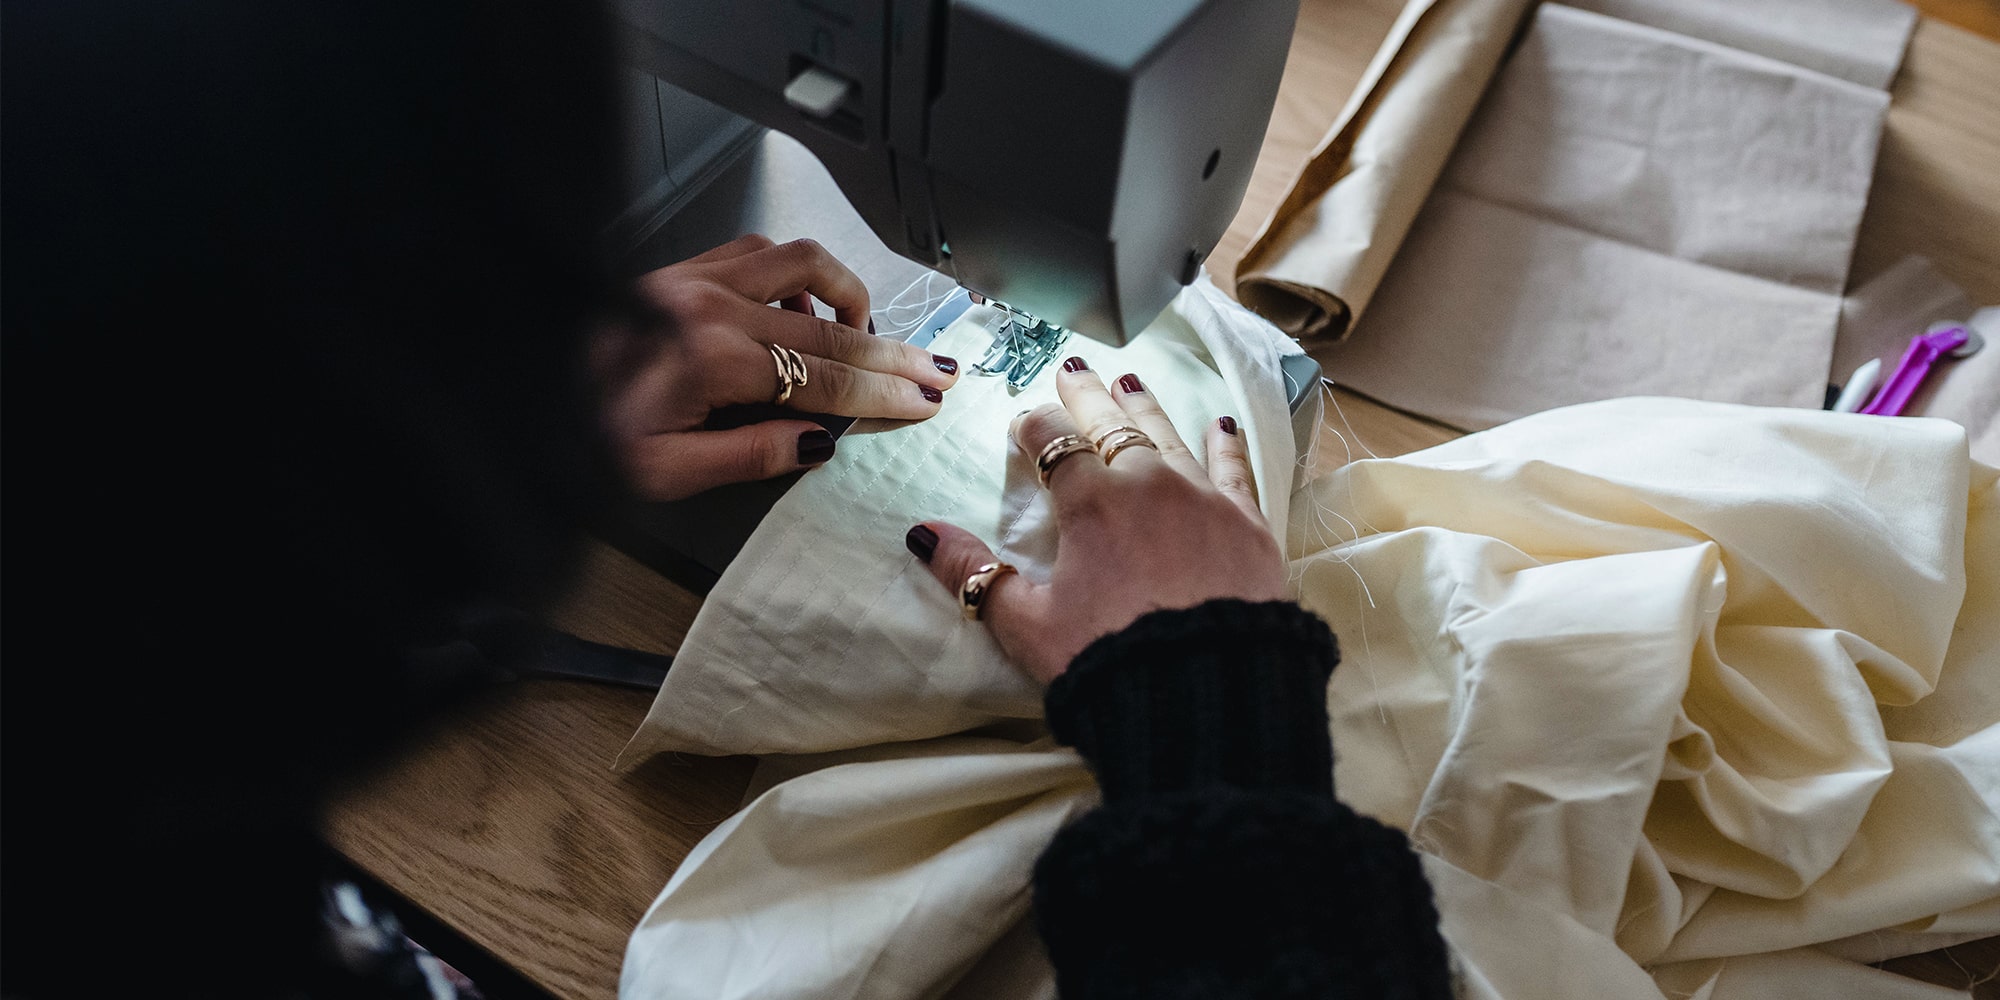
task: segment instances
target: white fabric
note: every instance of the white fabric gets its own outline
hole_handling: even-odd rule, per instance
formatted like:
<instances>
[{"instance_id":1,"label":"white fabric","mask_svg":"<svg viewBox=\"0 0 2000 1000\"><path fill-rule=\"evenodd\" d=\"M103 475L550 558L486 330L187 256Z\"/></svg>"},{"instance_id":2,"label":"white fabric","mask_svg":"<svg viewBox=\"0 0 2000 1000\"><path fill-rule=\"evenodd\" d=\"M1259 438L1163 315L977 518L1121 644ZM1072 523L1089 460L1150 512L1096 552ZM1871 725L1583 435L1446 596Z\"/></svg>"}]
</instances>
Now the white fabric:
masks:
<instances>
[{"instance_id":1,"label":"white fabric","mask_svg":"<svg viewBox=\"0 0 2000 1000\"><path fill-rule=\"evenodd\" d=\"M1053 565L1056 537L1052 512L1028 457L1011 446L1006 433L1016 413L1056 399L1054 379L1046 373L1017 392L998 377L963 376L935 417L917 424L863 420L842 437L834 460L807 475L776 504L705 601L643 726L621 757L621 764L669 749L709 754L804 753L945 735L1003 719L1040 720L1040 692L1007 664L983 626L961 620L956 602L904 548L904 532L923 519L946 519L982 537L999 556L1036 578ZM1247 437L1262 507L1276 534L1284 523L1296 452L1279 359L1300 349L1267 323L1228 299L1205 277L1190 287L1139 337L1121 349L1075 335L1063 350L1083 358L1109 381L1128 371L1140 374L1198 455L1208 421L1232 414ZM993 310L978 306L938 337L931 350L969 362L985 353Z\"/></svg>"},{"instance_id":2,"label":"white fabric","mask_svg":"<svg viewBox=\"0 0 2000 1000\"><path fill-rule=\"evenodd\" d=\"M1819 408L1855 235L1867 198L1887 93L1707 41L1553 4L1543 4L1519 48L1501 69L1350 340L1315 349L1334 379L1388 402L1462 427L1486 427L1552 406L1636 394Z\"/></svg>"},{"instance_id":3,"label":"white fabric","mask_svg":"<svg viewBox=\"0 0 2000 1000\"><path fill-rule=\"evenodd\" d=\"M2000 495L1994 470L1970 463L1954 424L1636 398L1558 410L1400 459L1354 463L1293 496L1289 547L1300 598L1337 628L1345 657L1329 691L1342 798L1413 834L1471 997L1732 997L1957 996L1856 964L2000 932ZM794 751L879 746L772 765L791 775L704 841L651 908L629 942L624 997L1050 996L1051 976L1024 923L1030 865L1053 829L1095 801L1082 765L1044 740L954 737L905 744L906 722L849 707L884 686L863 669L863 649L897 664L914 628L871 617L882 630L853 638L847 660L711 666L699 656L676 663L676 697L656 710L694 732L741 732L707 724L722 713L799 734L791 716L812 716L817 741L791 737ZM965 681L938 688L890 669L903 709L942 721ZM803 702L792 673L817 670L834 694ZM937 665L935 673L1006 668L982 659ZM950 608L935 608L923 627L950 629Z\"/></svg>"}]
</instances>

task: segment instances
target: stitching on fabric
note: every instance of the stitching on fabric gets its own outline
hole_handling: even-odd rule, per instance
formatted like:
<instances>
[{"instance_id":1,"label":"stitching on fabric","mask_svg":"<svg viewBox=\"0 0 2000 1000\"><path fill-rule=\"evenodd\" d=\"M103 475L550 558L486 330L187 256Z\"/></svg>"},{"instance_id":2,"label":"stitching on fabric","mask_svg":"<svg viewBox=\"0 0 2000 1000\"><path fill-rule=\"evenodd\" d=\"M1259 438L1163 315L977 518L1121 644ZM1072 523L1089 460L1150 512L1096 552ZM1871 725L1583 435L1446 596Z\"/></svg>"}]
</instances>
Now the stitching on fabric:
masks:
<instances>
[{"instance_id":1,"label":"stitching on fabric","mask_svg":"<svg viewBox=\"0 0 2000 1000\"><path fill-rule=\"evenodd\" d=\"M886 470L906 461L918 464L937 454L958 428L969 419L978 406L961 406L948 424L940 425L931 441L925 442L922 434L904 435L874 464L877 469ZM773 656L794 659L824 653L845 654L858 634L862 615L843 622L839 635L823 633L806 636L806 645L788 653L779 642L791 633L781 633L774 638L767 629L753 626L750 631L762 641ZM851 520L862 504L863 493L872 482L848 489L835 521ZM781 548L811 549L794 545L796 534L804 530L803 519L785 526L786 535L760 561L758 569ZM835 560L822 559L818 574L803 583L809 594L816 591L836 569ZM878 518L900 496L909 483L906 477L891 495L875 502L872 513ZM901 574L901 570L886 575L868 607L872 611ZM842 467L842 475L829 484L829 490L844 487L858 472L858 462ZM767 592L775 591L777 585L799 581L796 568L779 575ZM913 458L906 457L915 449L923 449Z\"/></svg>"}]
</instances>

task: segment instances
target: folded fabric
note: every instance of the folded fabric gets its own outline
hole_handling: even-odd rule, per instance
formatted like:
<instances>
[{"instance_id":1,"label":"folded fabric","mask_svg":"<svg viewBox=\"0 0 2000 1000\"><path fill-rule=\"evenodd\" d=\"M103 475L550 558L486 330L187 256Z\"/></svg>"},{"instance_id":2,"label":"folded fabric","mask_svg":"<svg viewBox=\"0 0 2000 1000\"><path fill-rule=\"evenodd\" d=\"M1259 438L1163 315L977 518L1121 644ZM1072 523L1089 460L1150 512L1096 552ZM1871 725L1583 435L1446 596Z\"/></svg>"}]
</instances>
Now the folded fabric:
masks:
<instances>
[{"instance_id":1,"label":"folded fabric","mask_svg":"<svg viewBox=\"0 0 2000 1000\"><path fill-rule=\"evenodd\" d=\"M1887 93L1735 49L1555 4L1544 4L1465 133L1353 337L1318 354L1335 380L1390 403L1465 428L1480 428L1558 405L1641 393L1817 409L1821 404L1849 261L1870 184Z\"/></svg>"},{"instance_id":2,"label":"folded fabric","mask_svg":"<svg viewBox=\"0 0 2000 1000\"><path fill-rule=\"evenodd\" d=\"M1250 244L1237 270L1237 295L1295 337L1347 337L1376 296L1428 196L1532 4L1519 0L1409 0L1344 108ZM1915 10L1894 0L1578 0L1574 6L1667 34L1716 45L1883 91L1892 81L1914 24ZM1624 78L1604 90L1629 93L1646 85Z\"/></svg>"},{"instance_id":3,"label":"folded fabric","mask_svg":"<svg viewBox=\"0 0 2000 1000\"><path fill-rule=\"evenodd\" d=\"M1237 269L1236 292L1241 301L1295 337L1344 337L1364 311L1524 16L1534 5L1528 0L1409 0L1346 105L1246 251Z\"/></svg>"},{"instance_id":4,"label":"folded fabric","mask_svg":"<svg viewBox=\"0 0 2000 1000\"><path fill-rule=\"evenodd\" d=\"M863 420L842 437L835 459L807 475L774 506L706 599L644 724L621 756L622 765L663 750L723 754L803 753L944 735L1003 720L1040 720L1040 691L1006 662L982 625L962 620L956 600L904 549L904 533L922 519L947 519L980 536L1003 558L1033 577L1052 568L1056 547L1054 517L1028 457L1012 446L1007 432L1015 414L1056 398L1054 379L1045 374L1020 391L1000 379L967 374L947 395L940 413L919 424ZM1121 349L1077 336L1064 347L1110 379L1127 371L1139 374L1197 452L1208 421L1232 414L1247 436L1263 509L1277 535L1284 523L1296 454L1279 359L1298 346L1203 279L1191 286L1139 337ZM979 306L938 337L932 350L961 358L979 358L988 347L993 310Z\"/></svg>"},{"instance_id":5,"label":"folded fabric","mask_svg":"<svg viewBox=\"0 0 2000 1000\"><path fill-rule=\"evenodd\" d=\"M1340 793L1353 807L1408 831L1419 848L1469 997L1955 996L1857 964L2000 931L2000 473L1967 460L1963 430L1949 423L1633 398L1554 411L1403 458L1355 463L1302 489L1290 501L1289 550L1300 600L1335 626L1346 657L1329 690ZM1053 980L1025 919L1030 865L1056 827L1094 804L1091 780L1074 755L1030 734L906 741L904 722L853 705L882 687L860 673L870 654L889 662L903 708L943 720L964 684L901 673L907 634L875 620L834 661L675 667L687 729L726 713L799 733L788 717L811 716L812 734L790 739L793 750L867 747L765 765L787 776L697 847L632 936L621 993L630 997L1051 996ZM791 674L819 670L837 694L808 702ZM930 672L1009 671L1001 662L955 663L947 652Z\"/></svg>"},{"instance_id":6,"label":"folded fabric","mask_svg":"<svg viewBox=\"0 0 2000 1000\"><path fill-rule=\"evenodd\" d=\"M1570 6L1699 39L1784 62L1875 89L1887 90L1896 74L1918 14L1915 8L1896 0L1571 0Z\"/></svg>"}]
</instances>

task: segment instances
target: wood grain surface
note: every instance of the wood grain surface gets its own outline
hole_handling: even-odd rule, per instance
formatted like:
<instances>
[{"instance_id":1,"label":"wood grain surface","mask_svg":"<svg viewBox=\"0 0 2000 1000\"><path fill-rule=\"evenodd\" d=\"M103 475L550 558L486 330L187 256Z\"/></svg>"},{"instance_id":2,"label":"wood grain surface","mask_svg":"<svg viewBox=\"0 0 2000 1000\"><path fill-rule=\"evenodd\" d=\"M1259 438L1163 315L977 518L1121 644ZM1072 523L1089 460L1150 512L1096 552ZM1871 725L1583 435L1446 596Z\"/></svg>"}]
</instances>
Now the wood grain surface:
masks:
<instances>
[{"instance_id":1,"label":"wood grain surface","mask_svg":"<svg viewBox=\"0 0 2000 1000\"><path fill-rule=\"evenodd\" d=\"M1895 84L1867 209L1862 220L1849 286L1858 286L1910 253L1925 256L1980 304L2000 304L2000 42L1928 18L1920 21Z\"/></svg>"},{"instance_id":2,"label":"wood grain surface","mask_svg":"<svg viewBox=\"0 0 2000 1000\"><path fill-rule=\"evenodd\" d=\"M581 682L521 681L428 735L397 764L356 784L327 810L327 837L351 860L559 997L613 997L625 941L642 912L696 842L736 808L753 766L747 759L658 758L625 775L609 766L651 703L647 694ZM1987 0L1922 0L1918 7L1988 36L1929 19L1921 22L1896 85L1873 190L1853 268L1854 284L1910 253L1923 253L1982 302L2000 302L2000 48L2000 12ZM1208 263L1220 286L1229 289L1240 254L1342 105L1401 6L1399 0L1305 0L1273 118L1245 203ZM674 652L699 606L699 599L607 547L595 548L575 593L552 616L553 623L585 638L656 652ZM1324 471L1355 457L1404 454L1456 436L1456 432L1343 391L1329 404L1316 466ZM1960 988L2000 972L2000 938L1887 963L1898 972ZM1973 990L1983 1000L2000 999L2000 984L1989 981Z\"/></svg>"},{"instance_id":3,"label":"wood grain surface","mask_svg":"<svg viewBox=\"0 0 2000 1000\"><path fill-rule=\"evenodd\" d=\"M647 906L695 844L737 808L755 762L748 758L653 758L630 774L613 774L610 764L645 714L650 694L579 681L520 681L430 734L394 765L334 801L325 823L332 846L381 881L558 997L613 997L625 940ZM599 577L590 588L631 583Z\"/></svg>"}]
</instances>

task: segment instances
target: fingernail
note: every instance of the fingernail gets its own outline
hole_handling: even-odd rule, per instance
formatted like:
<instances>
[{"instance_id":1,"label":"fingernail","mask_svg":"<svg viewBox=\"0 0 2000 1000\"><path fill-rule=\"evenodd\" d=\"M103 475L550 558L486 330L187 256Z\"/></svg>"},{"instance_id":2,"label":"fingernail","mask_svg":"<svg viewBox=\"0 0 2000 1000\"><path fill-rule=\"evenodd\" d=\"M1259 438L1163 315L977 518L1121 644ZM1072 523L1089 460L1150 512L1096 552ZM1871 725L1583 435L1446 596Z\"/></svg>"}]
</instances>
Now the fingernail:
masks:
<instances>
[{"instance_id":1,"label":"fingernail","mask_svg":"<svg viewBox=\"0 0 2000 1000\"><path fill-rule=\"evenodd\" d=\"M1236 436L1238 432L1237 423L1233 417L1229 416L1223 416L1218 419L1218 425L1223 432L1232 436Z\"/></svg>"},{"instance_id":2,"label":"fingernail","mask_svg":"<svg viewBox=\"0 0 2000 1000\"><path fill-rule=\"evenodd\" d=\"M939 540L938 534L926 525L919 524L909 529L906 535L906 546L911 553L925 563L929 564Z\"/></svg>"},{"instance_id":3,"label":"fingernail","mask_svg":"<svg viewBox=\"0 0 2000 1000\"><path fill-rule=\"evenodd\" d=\"M942 396L942 392L934 387L921 385L919 387L920 392L925 399L932 403L937 403L941 402Z\"/></svg>"},{"instance_id":4,"label":"fingernail","mask_svg":"<svg viewBox=\"0 0 2000 1000\"><path fill-rule=\"evenodd\" d=\"M835 440L829 432L823 429L816 429L802 433L798 439L797 452L800 465L814 465L822 463L831 458L835 451Z\"/></svg>"},{"instance_id":5,"label":"fingernail","mask_svg":"<svg viewBox=\"0 0 2000 1000\"><path fill-rule=\"evenodd\" d=\"M1089 366L1081 357L1072 356L1063 362L1063 367L1065 371L1073 373L1088 370Z\"/></svg>"},{"instance_id":6,"label":"fingernail","mask_svg":"<svg viewBox=\"0 0 2000 1000\"><path fill-rule=\"evenodd\" d=\"M1118 385L1125 393L1140 393L1146 390L1136 374L1125 374L1118 379Z\"/></svg>"},{"instance_id":7,"label":"fingernail","mask_svg":"<svg viewBox=\"0 0 2000 1000\"><path fill-rule=\"evenodd\" d=\"M868 322L868 333L874 336L877 332L875 321L871 317Z\"/></svg>"},{"instance_id":8,"label":"fingernail","mask_svg":"<svg viewBox=\"0 0 2000 1000\"><path fill-rule=\"evenodd\" d=\"M958 362L953 358L946 356L933 355L932 360L935 367L941 372L949 375L958 373Z\"/></svg>"}]
</instances>

